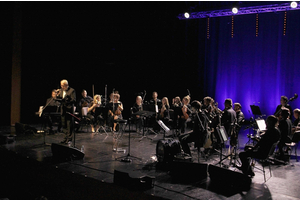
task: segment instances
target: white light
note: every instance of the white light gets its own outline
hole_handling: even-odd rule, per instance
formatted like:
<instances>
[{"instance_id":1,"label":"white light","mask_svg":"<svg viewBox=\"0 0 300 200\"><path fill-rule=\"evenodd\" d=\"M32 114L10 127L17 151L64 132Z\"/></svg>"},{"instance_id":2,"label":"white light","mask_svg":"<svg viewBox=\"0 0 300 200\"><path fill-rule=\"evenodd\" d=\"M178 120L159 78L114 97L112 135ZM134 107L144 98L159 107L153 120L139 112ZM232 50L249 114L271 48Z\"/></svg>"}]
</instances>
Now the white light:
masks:
<instances>
[{"instance_id":1,"label":"white light","mask_svg":"<svg viewBox=\"0 0 300 200\"><path fill-rule=\"evenodd\" d=\"M297 8L297 2L291 2L290 6L292 7L290 8Z\"/></svg>"},{"instance_id":2,"label":"white light","mask_svg":"<svg viewBox=\"0 0 300 200\"><path fill-rule=\"evenodd\" d=\"M187 13L184 13L184 17L187 18L191 17L190 16L189 13L185 12Z\"/></svg>"},{"instance_id":3,"label":"white light","mask_svg":"<svg viewBox=\"0 0 300 200\"><path fill-rule=\"evenodd\" d=\"M239 13L238 12L238 8L234 7L232 9L232 13L235 14Z\"/></svg>"}]
</instances>

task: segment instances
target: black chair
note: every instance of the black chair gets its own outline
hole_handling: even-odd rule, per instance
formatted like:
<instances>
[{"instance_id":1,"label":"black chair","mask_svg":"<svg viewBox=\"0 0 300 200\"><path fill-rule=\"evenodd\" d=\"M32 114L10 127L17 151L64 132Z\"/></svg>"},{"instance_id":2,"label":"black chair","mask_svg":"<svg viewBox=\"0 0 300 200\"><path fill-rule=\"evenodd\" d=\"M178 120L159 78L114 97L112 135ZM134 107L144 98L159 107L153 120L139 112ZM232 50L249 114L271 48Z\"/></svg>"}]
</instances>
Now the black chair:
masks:
<instances>
[{"instance_id":1,"label":"black chair","mask_svg":"<svg viewBox=\"0 0 300 200\"><path fill-rule=\"evenodd\" d=\"M265 167L268 163L270 175L270 179L272 176L271 169L271 165L273 162L271 158L272 157L277 146L279 142L278 140L277 142L273 143L273 144L270 149L268 155L264 158L257 158L253 157L250 162L250 166L248 167L252 167L257 169L263 172L264 177L264 181L266 182L265 169ZM255 166L256 160L259 160L260 161L262 165L262 169Z\"/></svg>"}]
</instances>

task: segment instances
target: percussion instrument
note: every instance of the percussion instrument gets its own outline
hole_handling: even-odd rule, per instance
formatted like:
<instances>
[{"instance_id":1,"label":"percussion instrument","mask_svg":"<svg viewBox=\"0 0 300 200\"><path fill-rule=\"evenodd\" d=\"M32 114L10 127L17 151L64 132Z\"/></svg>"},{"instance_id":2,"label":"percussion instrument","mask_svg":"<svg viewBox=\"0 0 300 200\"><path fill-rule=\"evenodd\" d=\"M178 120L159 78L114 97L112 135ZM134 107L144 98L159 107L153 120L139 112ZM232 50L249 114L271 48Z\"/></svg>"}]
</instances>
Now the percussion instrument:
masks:
<instances>
[{"instance_id":1,"label":"percussion instrument","mask_svg":"<svg viewBox=\"0 0 300 200\"><path fill-rule=\"evenodd\" d=\"M158 162L165 162L163 163L172 162L175 154L181 153L181 148L180 143L178 139L170 138L164 138L166 139L159 140L157 143L156 150L156 154Z\"/></svg>"}]
</instances>

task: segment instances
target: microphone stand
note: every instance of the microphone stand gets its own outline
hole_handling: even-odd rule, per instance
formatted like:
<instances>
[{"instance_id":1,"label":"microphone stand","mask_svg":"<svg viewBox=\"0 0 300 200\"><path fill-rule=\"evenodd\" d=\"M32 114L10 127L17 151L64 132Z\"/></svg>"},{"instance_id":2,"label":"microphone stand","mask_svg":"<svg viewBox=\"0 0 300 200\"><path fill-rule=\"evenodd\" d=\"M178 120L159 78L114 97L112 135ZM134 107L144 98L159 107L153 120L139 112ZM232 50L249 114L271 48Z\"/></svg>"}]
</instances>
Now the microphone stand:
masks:
<instances>
[{"instance_id":1,"label":"microphone stand","mask_svg":"<svg viewBox=\"0 0 300 200\"><path fill-rule=\"evenodd\" d=\"M130 126L131 118L128 119L129 127L129 133L128 148L128 154L125 156L120 157L115 159L115 160L119 160L119 158L121 162L132 162L132 159L131 161L130 157L135 159L142 160L142 159L131 155L130 152L130 146L131 148L130 143L131 145L130 141L131 139L131 135Z\"/></svg>"}]
</instances>

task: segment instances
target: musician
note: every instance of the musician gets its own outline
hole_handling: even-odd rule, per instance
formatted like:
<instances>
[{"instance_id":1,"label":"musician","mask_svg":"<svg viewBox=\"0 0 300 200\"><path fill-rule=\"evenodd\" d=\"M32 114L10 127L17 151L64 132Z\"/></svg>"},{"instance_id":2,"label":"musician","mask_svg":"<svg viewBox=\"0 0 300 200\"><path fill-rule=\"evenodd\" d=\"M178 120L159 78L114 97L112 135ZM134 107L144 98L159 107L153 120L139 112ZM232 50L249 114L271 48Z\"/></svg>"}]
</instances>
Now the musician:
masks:
<instances>
[{"instance_id":1,"label":"musician","mask_svg":"<svg viewBox=\"0 0 300 200\"><path fill-rule=\"evenodd\" d=\"M44 104L48 107L49 106L56 107L58 112L58 108L60 107L60 102L58 101L56 101L57 95L57 90L53 89L51 93L51 97L46 100L46 104ZM53 121L58 121L59 125L58 126L58 130L56 131L60 131L61 127L61 121L57 116L53 116L49 115L46 117L46 121L49 129L49 134L53 134L54 133L53 128Z\"/></svg>"},{"instance_id":2,"label":"musician","mask_svg":"<svg viewBox=\"0 0 300 200\"><path fill-rule=\"evenodd\" d=\"M233 126L236 119L236 113L232 108L232 101L229 97L228 99L226 99L224 103L225 107L225 110L224 108L221 120L222 124L224 127L226 131L228 136L231 136L232 134Z\"/></svg>"},{"instance_id":3,"label":"musician","mask_svg":"<svg viewBox=\"0 0 300 200\"><path fill-rule=\"evenodd\" d=\"M142 97L141 96L137 96L136 99L136 101L131 109L132 114L133 114L139 111L142 111L143 109ZM137 132L141 132L142 130L143 121L142 116L138 115L133 115L133 120L134 120L136 124Z\"/></svg>"},{"instance_id":4,"label":"musician","mask_svg":"<svg viewBox=\"0 0 300 200\"><path fill-rule=\"evenodd\" d=\"M213 132L214 132L216 127L221 125L221 118L223 111L218 108L218 103L215 103L214 99L212 98L211 97L211 101L210 105L212 109L211 114L211 115L213 118L212 120L211 118L211 123L210 127L211 127ZM217 132L214 133L217 134Z\"/></svg>"},{"instance_id":5,"label":"musician","mask_svg":"<svg viewBox=\"0 0 300 200\"><path fill-rule=\"evenodd\" d=\"M267 130L262 136L261 134L261 139L258 141L254 147L245 147L245 151L238 154L242 164L240 168L245 175L255 176L253 175L255 175L251 167L250 166L250 158L254 158L263 159L267 157L271 148L274 143L279 141L280 139L280 132L276 126L277 122L278 122L277 118L273 115L269 115L266 120Z\"/></svg>"},{"instance_id":6,"label":"musician","mask_svg":"<svg viewBox=\"0 0 300 200\"><path fill-rule=\"evenodd\" d=\"M234 131L234 136L230 138L230 142L231 146L236 146L237 144L238 139L238 135L240 131L242 124L245 120L245 118L243 112L241 110L242 107L240 103L234 103L234 110L236 113L236 121L234 125L235 130Z\"/></svg>"},{"instance_id":7,"label":"musician","mask_svg":"<svg viewBox=\"0 0 300 200\"><path fill-rule=\"evenodd\" d=\"M101 96L97 94L96 94L93 99L93 100L90 104L89 108L88 109L87 118L89 118L91 123L91 127L93 134L97 129L98 131L99 127L101 116L101 111L100 113L101 105ZM94 128L95 126L96 128L96 129Z\"/></svg>"},{"instance_id":8,"label":"musician","mask_svg":"<svg viewBox=\"0 0 300 200\"><path fill-rule=\"evenodd\" d=\"M295 108L297 109L294 109L293 114L295 119L293 123L293 126L292 130L293 132L298 131L300 130L300 110L299 108Z\"/></svg>"},{"instance_id":9,"label":"musician","mask_svg":"<svg viewBox=\"0 0 300 200\"><path fill-rule=\"evenodd\" d=\"M218 123L218 117L215 112L214 101L211 97L207 96L208 97L204 97L203 101L202 110L205 114L206 119L208 122L209 129L208 130L212 133L216 130L215 128L217 127ZM210 140L213 144L214 140L214 134L210 134Z\"/></svg>"},{"instance_id":10,"label":"musician","mask_svg":"<svg viewBox=\"0 0 300 200\"><path fill-rule=\"evenodd\" d=\"M193 130L187 133L180 135L179 138L183 151L191 156L191 152L188 144L192 142L193 142L197 143L201 148L206 143L207 137L207 133L208 123L206 119L205 114L201 109L201 103L198 101L193 101L191 104L191 109L193 117L192 116L193 126Z\"/></svg>"},{"instance_id":11,"label":"musician","mask_svg":"<svg viewBox=\"0 0 300 200\"><path fill-rule=\"evenodd\" d=\"M76 93L74 89L70 87L69 86L68 81L64 79L65 80L61 80L60 85L61 83L61 89L59 89L57 95L57 99L60 99L61 101L61 118L63 129L63 131L65 135L65 137L63 141L60 142L62 143L67 143L70 141L72 141L73 131L72 117L73 116L69 115L74 113L74 105L76 102Z\"/></svg>"},{"instance_id":12,"label":"musician","mask_svg":"<svg viewBox=\"0 0 300 200\"><path fill-rule=\"evenodd\" d=\"M281 133L281 138L279 143L278 144L279 155L279 159L285 160L283 147L285 146L285 143L287 143L291 142L292 134L292 123L290 119L289 118L289 110L286 108L281 108L281 110L279 118L280 119L278 127Z\"/></svg>"},{"instance_id":13,"label":"musician","mask_svg":"<svg viewBox=\"0 0 300 200\"><path fill-rule=\"evenodd\" d=\"M88 107L91 105L89 104L93 102L93 98L92 97L87 95L87 92L84 88L81 93L82 97L79 102L78 104L78 108L81 109L83 107Z\"/></svg>"},{"instance_id":14,"label":"musician","mask_svg":"<svg viewBox=\"0 0 300 200\"><path fill-rule=\"evenodd\" d=\"M203 100L203 103L202 110L205 110L206 113L211 113L213 109L212 106L213 99L212 98L207 96L207 98L206 96Z\"/></svg>"},{"instance_id":15,"label":"musician","mask_svg":"<svg viewBox=\"0 0 300 200\"><path fill-rule=\"evenodd\" d=\"M295 119L293 123L292 130L293 135L292 139L293 140L291 141L296 143L300 141L300 130L299 132L300 128L300 109L296 108L295 110L294 108L293 114Z\"/></svg>"},{"instance_id":16,"label":"musician","mask_svg":"<svg viewBox=\"0 0 300 200\"><path fill-rule=\"evenodd\" d=\"M123 110L123 105L121 101L119 101L120 97L121 96L117 93L113 93L110 95L111 99L111 100L107 106L108 114L108 119L107 119L109 124L114 132L116 131L116 128L117 124L115 120L120 119L122 119L122 115L121 113Z\"/></svg>"},{"instance_id":17,"label":"musician","mask_svg":"<svg viewBox=\"0 0 300 200\"><path fill-rule=\"evenodd\" d=\"M175 108L183 106L182 105L181 100L179 96L176 96L176 97L172 99L172 102L171 109L175 109Z\"/></svg>"},{"instance_id":18,"label":"musician","mask_svg":"<svg viewBox=\"0 0 300 200\"><path fill-rule=\"evenodd\" d=\"M151 109L150 111L154 111L154 112L158 111L156 110L156 104L158 108L158 110L161 108L161 103L162 103L160 99L158 99L158 94L155 90L152 94L152 98L149 102L149 103L151 106L152 104Z\"/></svg>"},{"instance_id":19,"label":"musician","mask_svg":"<svg viewBox=\"0 0 300 200\"><path fill-rule=\"evenodd\" d=\"M58 101L56 101L57 95L57 90L53 89L51 93L51 97L46 100L46 105L49 106L53 106L58 107L60 106L60 102Z\"/></svg>"},{"instance_id":20,"label":"musician","mask_svg":"<svg viewBox=\"0 0 300 200\"><path fill-rule=\"evenodd\" d=\"M161 105L162 103L160 99L158 99L158 94L155 90L152 94L152 98L149 102L149 111L152 111L156 113L156 115L150 118L150 122L149 122L153 128L153 129L155 132L159 132L160 131L160 127L156 121L158 118L158 113L161 108Z\"/></svg>"},{"instance_id":21,"label":"musician","mask_svg":"<svg viewBox=\"0 0 300 200\"><path fill-rule=\"evenodd\" d=\"M159 119L163 121L166 125L167 122L169 122L170 118L169 108L170 108L169 102L167 97L163 97L162 100L162 104L161 108L159 112Z\"/></svg>"},{"instance_id":22,"label":"musician","mask_svg":"<svg viewBox=\"0 0 300 200\"><path fill-rule=\"evenodd\" d=\"M184 133L186 129L186 124L188 117L189 119L190 111L190 96L188 95L182 99L182 106L177 108L178 109L174 109L174 123L176 128L180 129L180 133Z\"/></svg>"},{"instance_id":23,"label":"musician","mask_svg":"<svg viewBox=\"0 0 300 200\"><path fill-rule=\"evenodd\" d=\"M286 108L289 110L289 118L292 119L292 108L288 103L287 105L288 99L286 96L281 96L280 103L280 105L278 105L274 114L277 117L279 117L281 109Z\"/></svg>"}]
</instances>

